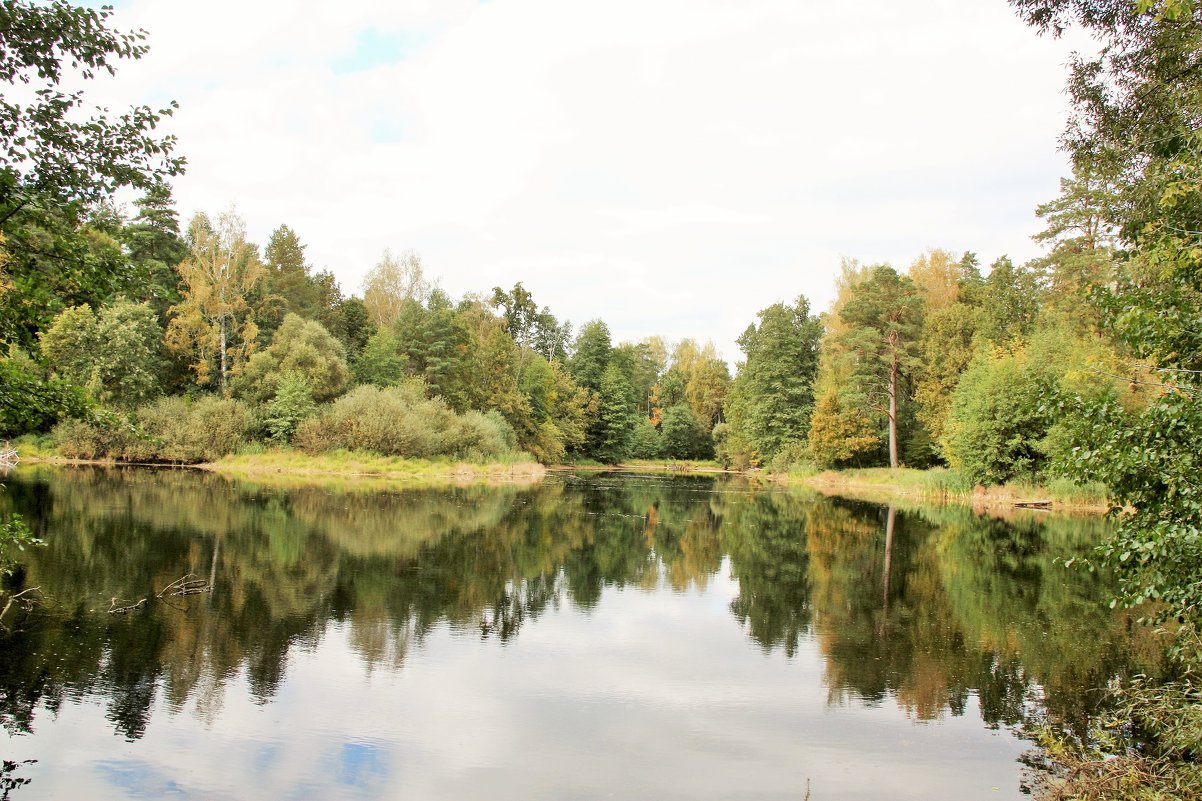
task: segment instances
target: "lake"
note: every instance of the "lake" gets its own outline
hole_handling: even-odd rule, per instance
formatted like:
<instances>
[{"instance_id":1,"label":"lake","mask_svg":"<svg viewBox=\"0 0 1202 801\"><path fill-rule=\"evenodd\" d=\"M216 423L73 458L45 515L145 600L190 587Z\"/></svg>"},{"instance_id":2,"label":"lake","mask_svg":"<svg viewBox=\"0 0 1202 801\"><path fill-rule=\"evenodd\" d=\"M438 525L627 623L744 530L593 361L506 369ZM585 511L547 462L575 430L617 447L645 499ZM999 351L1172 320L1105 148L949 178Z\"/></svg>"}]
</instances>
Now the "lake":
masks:
<instances>
[{"instance_id":1,"label":"lake","mask_svg":"<svg viewBox=\"0 0 1202 801\"><path fill-rule=\"evenodd\" d=\"M0 622L0 757L20 763L6 775L13 799L806 799L1023 799L1022 723L1046 717L1080 729L1087 723L1109 678L1151 666L1157 646L1132 615L1107 608L1113 582L1104 573L1064 567L1066 558L1085 556L1107 531L1104 520L1028 514L1002 522L959 507L888 507L729 478L555 473L536 486L396 490L368 482L273 488L191 471L21 467L6 478L0 508L21 513L48 545L28 552L13 588L38 587L41 602L30 611L13 608Z\"/></svg>"}]
</instances>

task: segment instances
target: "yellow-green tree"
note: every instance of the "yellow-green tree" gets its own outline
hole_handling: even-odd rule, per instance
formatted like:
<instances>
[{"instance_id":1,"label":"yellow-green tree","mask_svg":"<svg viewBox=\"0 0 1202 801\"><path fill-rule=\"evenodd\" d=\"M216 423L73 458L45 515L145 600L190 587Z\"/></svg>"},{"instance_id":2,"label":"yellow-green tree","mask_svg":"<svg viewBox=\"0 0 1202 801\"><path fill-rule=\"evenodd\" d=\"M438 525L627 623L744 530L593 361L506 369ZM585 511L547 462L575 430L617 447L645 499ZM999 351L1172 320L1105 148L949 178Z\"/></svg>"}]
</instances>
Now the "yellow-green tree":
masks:
<instances>
[{"instance_id":1,"label":"yellow-green tree","mask_svg":"<svg viewBox=\"0 0 1202 801\"><path fill-rule=\"evenodd\" d=\"M414 251L407 251L397 256L386 250L378 264L366 274L363 285L364 295L363 299L370 321L379 328L387 328L396 324L409 301L425 304L435 287L425 276L420 258Z\"/></svg>"},{"instance_id":2,"label":"yellow-green tree","mask_svg":"<svg viewBox=\"0 0 1202 801\"><path fill-rule=\"evenodd\" d=\"M256 348L257 330L249 298L265 272L255 248L247 241L244 221L231 210L219 215L215 227L203 213L194 218L189 229L190 254L177 268L185 287L183 299L171 309L172 318L167 329L165 343L170 350L190 360L198 384L206 386L215 382L224 393L231 373L236 375Z\"/></svg>"}]
</instances>

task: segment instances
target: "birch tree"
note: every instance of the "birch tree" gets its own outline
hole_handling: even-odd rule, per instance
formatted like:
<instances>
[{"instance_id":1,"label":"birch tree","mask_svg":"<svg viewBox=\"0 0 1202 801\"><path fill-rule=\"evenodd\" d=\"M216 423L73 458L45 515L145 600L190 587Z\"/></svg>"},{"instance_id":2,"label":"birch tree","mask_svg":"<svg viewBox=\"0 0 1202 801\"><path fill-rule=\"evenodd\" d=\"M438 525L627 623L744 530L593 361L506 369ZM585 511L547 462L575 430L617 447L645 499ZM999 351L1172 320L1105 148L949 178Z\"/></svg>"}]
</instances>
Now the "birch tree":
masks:
<instances>
[{"instance_id":1,"label":"birch tree","mask_svg":"<svg viewBox=\"0 0 1202 801\"><path fill-rule=\"evenodd\" d=\"M216 383L221 392L226 391L231 374L236 374L255 349L258 331L249 299L265 272L255 247L247 241L244 221L232 210L219 215L215 227L204 214L198 214L191 223L189 232L190 254L177 268L185 288L182 301L173 307L165 341L170 350L189 359L199 385L206 386Z\"/></svg>"}]
</instances>

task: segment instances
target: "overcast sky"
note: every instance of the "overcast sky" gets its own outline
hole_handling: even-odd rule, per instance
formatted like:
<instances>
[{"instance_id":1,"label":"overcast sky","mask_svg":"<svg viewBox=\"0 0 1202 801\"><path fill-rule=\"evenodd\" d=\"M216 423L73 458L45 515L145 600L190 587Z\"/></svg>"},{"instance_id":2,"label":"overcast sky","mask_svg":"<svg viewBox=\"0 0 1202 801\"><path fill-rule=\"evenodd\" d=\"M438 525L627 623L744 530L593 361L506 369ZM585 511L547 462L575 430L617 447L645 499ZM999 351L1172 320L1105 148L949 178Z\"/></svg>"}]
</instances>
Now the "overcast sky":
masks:
<instances>
[{"instance_id":1,"label":"overcast sky","mask_svg":"<svg viewBox=\"0 0 1202 801\"><path fill-rule=\"evenodd\" d=\"M203 4L136 0L118 3L114 25L147 29L152 52L91 92L106 103L179 101L180 109L166 128L177 135L189 169L174 185L182 218L236 206L259 244L282 222L299 232L313 266L333 270L346 293L359 293L362 277L386 250L413 249L453 297L519 281L563 320L605 319L618 341L655 334L713 340L731 362L741 357L734 341L760 308L804 294L817 311L829 305L841 256L905 267L928 247L976 251L986 265L1003 253L1022 261L1036 255L1034 206L1053 197L1067 160L1056 148L1067 110L1063 89L1070 43L1035 37L1003 0L861 0L852 4L801 0L396 0L327 2L210 0Z\"/></svg>"}]
</instances>

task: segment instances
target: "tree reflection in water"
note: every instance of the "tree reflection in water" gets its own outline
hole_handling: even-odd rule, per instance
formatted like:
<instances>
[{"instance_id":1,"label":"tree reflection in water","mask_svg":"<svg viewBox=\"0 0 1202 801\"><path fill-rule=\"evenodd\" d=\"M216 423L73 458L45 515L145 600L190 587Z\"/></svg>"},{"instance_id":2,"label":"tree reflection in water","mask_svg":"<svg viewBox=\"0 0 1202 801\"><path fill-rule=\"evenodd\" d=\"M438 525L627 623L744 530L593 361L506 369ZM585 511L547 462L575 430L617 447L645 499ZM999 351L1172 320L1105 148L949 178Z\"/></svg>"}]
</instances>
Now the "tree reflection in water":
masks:
<instances>
[{"instance_id":1,"label":"tree reflection in water","mask_svg":"<svg viewBox=\"0 0 1202 801\"><path fill-rule=\"evenodd\" d=\"M39 585L52 601L0 635L0 721L11 733L32 730L41 711L54 714L65 701L90 693L104 698L114 730L132 740L144 734L156 695L175 713L191 699L202 716L216 717L231 679L244 671L252 697L267 704L281 687L291 649L315 647L332 626L343 627L367 670L396 670L434 627L443 625L507 643L550 608L594 609L606 588L684 592L723 579L724 562L737 589L730 611L760 648L794 657L804 647L818 647L823 655L830 703L880 703L891 697L919 720L964 714L973 695L987 724L1017 724L1038 698L1052 714L1070 722L1083 722L1109 677L1154 662L1155 644L1128 616L1106 610L1107 576L1063 567L1064 559L1086 554L1104 533L1104 522L1062 518L994 520L958 508L902 509L761 488L739 479L567 477L529 488L501 487L390 491L369 487L271 489L192 472L82 469L20 470L2 500L20 511L50 546L31 554L14 587ZM212 579L212 592L167 604L153 600L156 592L189 571ZM105 614L111 597L152 601L124 617Z\"/></svg>"}]
</instances>

